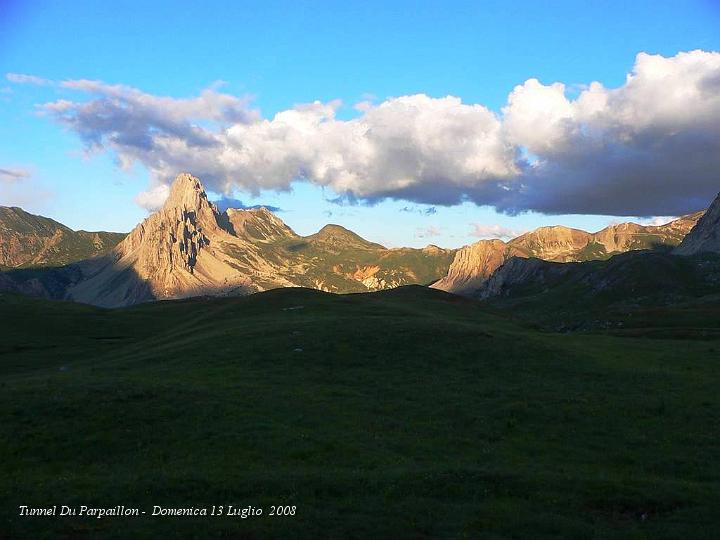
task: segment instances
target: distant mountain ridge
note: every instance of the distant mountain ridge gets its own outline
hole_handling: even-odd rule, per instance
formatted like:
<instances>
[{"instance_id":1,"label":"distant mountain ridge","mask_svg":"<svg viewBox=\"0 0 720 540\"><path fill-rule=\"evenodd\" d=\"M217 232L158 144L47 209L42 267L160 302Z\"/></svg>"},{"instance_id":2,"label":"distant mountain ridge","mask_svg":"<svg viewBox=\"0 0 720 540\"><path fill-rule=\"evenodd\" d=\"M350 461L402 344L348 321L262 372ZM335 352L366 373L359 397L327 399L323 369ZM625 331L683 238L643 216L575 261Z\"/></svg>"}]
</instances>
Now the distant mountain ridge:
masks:
<instances>
[{"instance_id":1,"label":"distant mountain ridge","mask_svg":"<svg viewBox=\"0 0 720 540\"><path fill-rule=\"evenodd\" d=\"M666 224L657 226L645 226L631 222L612 225L595 233L561 226L542 227L506 242L499 240L481 240L458 251L447 275L432 285L432 287L458 294L473 295L496 270L513 257L534 258L557 262L574 262L605 259L613 255L629 251L678 246L705 212L701 211L681 217Z\"/></svg>"},{"instance_id":2,"label":"distant mountain ridge","mask_svg":"<svg viewBox=\"0 0 720 540\"><path fill-rule=\"evenodd\" d=\"M720 194L677 247L671 251L631 251L603 260L568 263L560 263L533 258L511 257L473 292L473 297L555 330L610 328L645 318L657 318L662 309L675 309L677 317L702 317L711 315L720 297ZM664 226L682 232L686 224L676 221Z\"/></svg>"},{"instance_id":3,"label":"distant mountain ridge","mask_svg":"<svg viewBox=\"0 0 720 540\"><path fill-rule=\"evenodd\" d=\"M107 254L125 237L125 233L76 231L52 219L31 214L17 207L0 207L0 269L8 269L30 267L54 267L66 265L80 260Z\"/></svg>"},{"instance_id":4,"label":"distant mountain ridge","mask_svg":"<svg viewBox=\"0 0 720 540\"><path fill-rule=\"evenodd\" d=\"M32 270L0 273L0 289L46 297L61 298L108 307L124 306L157 299L178 298L200 295L242 295L279 287L307 287L338 293L375 291L410 284L430 284L445 275L455 252L432 246L421 249L404 248L390 249L369 241L338 225L327 225L313 235L301 237L266 208L220 211L208 198L200 180L189 174L180 174L172 185L169 196L162 209L148 217L111 250L102 256L80 261L53 271Z\"/></svg>"},{"instance_id":5,"label":"distant mountain ridge","mask_svg":"<svg viewBox=\"0 0 720 540\"><path fill-rule=\"evenodd\" d=\"M336 224L325 225L317 233L304 237L297 234L266 207L221 211L209 200L200 180L187 173L178 176L162 209L147 218L128 234L74 231L50 219L26 213L18 208L0 208L0 271L0 290L53 298L60 298L109 307L123 306L158 299L206 295L242 295L279 287L307 287L337 293L376 291L411 284L423 284L467 296L490 297L513 290L537 277L542 284L545 276L559 276L574 267L571 263L545 271L544 261L568 263L603 260L620 253L658 248L680 254L719 250L720 204L716 200L707 212L697 212L656 227L624 222L593 233L561 226L542 227L511 240L483 240L455 251L431 245L421 249L407 248L388 249Z\"/></svg>"}]
</instances>

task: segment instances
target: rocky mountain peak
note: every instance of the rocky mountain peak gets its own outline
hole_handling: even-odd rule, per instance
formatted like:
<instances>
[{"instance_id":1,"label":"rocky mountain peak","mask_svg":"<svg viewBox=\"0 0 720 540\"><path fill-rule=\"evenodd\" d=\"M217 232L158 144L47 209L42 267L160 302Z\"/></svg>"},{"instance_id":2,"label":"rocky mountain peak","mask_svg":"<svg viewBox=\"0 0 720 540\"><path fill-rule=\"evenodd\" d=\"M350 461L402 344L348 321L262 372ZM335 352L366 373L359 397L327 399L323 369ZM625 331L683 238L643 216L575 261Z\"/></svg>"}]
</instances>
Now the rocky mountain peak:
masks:
<instances>
[{"instance_id":1,"label":"rocky mountain peak","mask_svg":"<svg viewBox=\"0 0 720 540\"><path fill-rule=\"evenodd\" d=\"M225 233L219 222L220 215L217 209L208 199L204 188L199 179L187 173L182 173L176 177L170 189L170 194L161 211L151 216L130 234L126 243L136 249L141 241L145 245L140 257L150 259L154 265L171 269L178 266L193 274L200 251L210 245L210 237Z\"/></svg>"},{"instance_id":2,"label":"rocky mountain peak","mask_svg":"<svg viewBox=\"0 0 720 540\"><path fill-rule=\"evenodd\" d=\"M162 209L146 218L114 249L112 261L97 274L72 289L69 293L73 299L109 306L127 305L152 298L172 298L192 295L211 289L217 292L244 288L247 279L225 261L225 257L218 247L224 242L233 242L235 237L228 231L227 220L208 199L200 179L186 173L177 176L171 187L169 196ZM108 287L107 283L114 283L114 287Z\"/></svg>"},{"instance_id":3,"label":"rocky mountain peak","mask_svg":"<svg viewBox=\"0 0 720 540\"><path fill-rule=\"evenodd\" d=\"M675 254L684 255L692 255L697 253L710 252L720 253L720 194L719 194L702 217L698 220L696 224L674 251Z\"/></svg>"},{"instance_id":4,"label":"rocky mountain peak","mask_svg":"<svg viewBox=\"0 0 720 540\"><path fill-rule=\"evenodd\" d=\"M188 173L183 173L178 175L171 185L169 196L165 203L164 208L183 208L192 210L200 207L207 198L204 188L199 179Z\"/></svg>"},{"instance_id":5,"label":"rocky mountain peak","mask_svg":"<svg viewBox=\"0 0 720 540\"><path fill-rule=\"evenodd\" d=\"M429 244L423 248L421 250L425 253L437 254L445 252L446 250L434 244Z\"/></svg>"},{"instance_id":6,"label":"rocky mountain peak","mask_svg":"<svg viewBox=\"0 0 720 540\"><path fill-rule=\"evenodd\" d=\"M165 220L186 222L190 226L200 230L204 229L207 233L221 228L218 222L220 215L214 204L209 201L203 185L199 179L187 173L182 173L176 177L171 186L169 196L160 212Z\"/></svg>"},{"instance_id":7,"label":"rocky mountain peak","mask_svg":"<svg viewBox=\"0 0 720 540\"><path fill-rule=\"evenodd\" d=\"M327 236L334 235L343 235L354 234L343 226L335 224L326 224L318 231L317 235Z\"/></svg>"}]
</instances>

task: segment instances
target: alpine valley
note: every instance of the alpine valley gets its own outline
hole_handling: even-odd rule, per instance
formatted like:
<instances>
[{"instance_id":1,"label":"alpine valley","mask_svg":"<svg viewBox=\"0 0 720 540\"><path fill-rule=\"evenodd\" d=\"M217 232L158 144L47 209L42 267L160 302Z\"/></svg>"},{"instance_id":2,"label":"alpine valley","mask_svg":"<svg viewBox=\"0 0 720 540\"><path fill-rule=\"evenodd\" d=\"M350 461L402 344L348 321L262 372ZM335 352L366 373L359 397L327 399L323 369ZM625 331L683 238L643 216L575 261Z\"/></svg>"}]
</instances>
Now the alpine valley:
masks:
<instances>
[{"instance_id":1,"label":"alpine valley","mask_svg":"<svg viewBox=\"0 0 720 540\"><path fill-rule=\"evenodd\" d=\"M570 538L591 534L599 538L710 538L716 530L720 490L717 439L720 319L720 199L707 210L658 226L618 224L593 234L562 227L544 227L506 242L486 239L458 250L385 248L334 224L303 238L265 208L217 210L196 177L184 173L175 180L166 204L126 235L78 232L15 208L2 209L0 308L3 332L0 347L0 508L4 508L0 536L14 538ZM130 520L65 515L41 520L18 515L18 505L43 509L50 491L70 507L113 508L120 502L142 510ZM155 515L156 509L213 508L264 508L262 515L216 519L193 513Z\"/></svg>"}]
</instances>

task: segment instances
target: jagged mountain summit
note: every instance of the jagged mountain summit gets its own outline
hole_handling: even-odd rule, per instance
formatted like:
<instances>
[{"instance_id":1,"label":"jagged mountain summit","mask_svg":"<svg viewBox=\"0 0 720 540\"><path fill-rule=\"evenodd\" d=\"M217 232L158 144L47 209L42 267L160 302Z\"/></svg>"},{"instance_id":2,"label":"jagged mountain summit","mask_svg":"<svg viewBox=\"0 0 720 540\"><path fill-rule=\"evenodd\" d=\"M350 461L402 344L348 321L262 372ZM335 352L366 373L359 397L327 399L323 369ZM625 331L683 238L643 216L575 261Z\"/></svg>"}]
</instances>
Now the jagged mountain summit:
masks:
<instances>
[{"instance_id":1,"label":"jagged mountain summit","mask_svg":"<svg viewBox=\"0 0 720 540\"><path fill-rule=\"evenodd\" d=\"M66 226L51 219L31 214L17 207L0 207L0 270L4 270L28 267L57 267L81 260L106 254L125 237L124 233L75 231Z\"/></svg>"},{"instance_id":2,"label":"jagged mountain summit","mask_svg":"<svg viewBox=\"0 0 720 540\"><path fill-rule=\"evenodd\" d=\"M129 234L103 262L100 271L68 290L68 298L76 301L107 306L127 305L155 298L173 298L198 295L205 293L252 292L252 282L226 261L223 243L239 243L243 241L230 234L227 227L222 226L221 214L209 200L199 180L188 174L181 174L173 183L169 196L162 209L148 217Z\"/></svg>"},{"instance_id":3,"label":"jagged mountain summit","mask_svg":"<svg viewBox=\"0 0 720 540\"><path fill-rule=\"evenodd\" d=\"M645 226L631 222L612 225L595 233L560 226L542 227L506 242L499 240L481 240L458 251L449 269L448 274L431 286L455 294L473 295L496 270L512 258L534 258L556 262L575 262L604 259L618 253L678 245L702 216L704 212L696 212L660 226Z\"/></svg>"},{"instance_id":4,"label":"jagged mountain summit","mask_svg":"<svg viewBox=\"0 0 720 540\"><path fill-rule=\"evenodd\" d=\"M712 203L703 217L699 220L697 224L674 251L675 254L682 255L693 255L699 253L707 253L709 252L720 253L720 193Z\"/></svg>"},{"instance_id":5,"label":"jagged mountain summit","mask_svg":"<svg viewBox=\"0 0 720 540\"><path fill-rule=\"evenodd\" d=\"M199 295L241 295L279 287L305 286L332 292L365 292L412 284L429 284L445 274L456 251L430 247L423 249L389 249L366 240L338 225L327 225L317 233L304 238L297 234L266 208L244 210L232 209L222 212L209 200L200 180L186 173L178 176L162 209L147 218L110 250L59 269L4 272L0 274L0 290L53 298L61 298L107 307L125 306L156 299L180 298Z\"/></svg>"}]
</instances>

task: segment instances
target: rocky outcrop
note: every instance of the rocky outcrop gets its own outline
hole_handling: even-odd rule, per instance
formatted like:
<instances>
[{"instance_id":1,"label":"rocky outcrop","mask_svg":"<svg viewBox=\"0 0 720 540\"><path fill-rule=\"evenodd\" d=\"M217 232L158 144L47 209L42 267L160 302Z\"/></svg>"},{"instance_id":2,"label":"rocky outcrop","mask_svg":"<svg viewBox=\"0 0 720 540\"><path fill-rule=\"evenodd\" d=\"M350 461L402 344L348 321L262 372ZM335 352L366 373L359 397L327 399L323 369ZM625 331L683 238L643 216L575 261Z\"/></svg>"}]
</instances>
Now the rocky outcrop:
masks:
<instances>
[{"instance_id":1,"label":"rocky outcrop","mask_svg":"<svg viewBox=\"0 0 720 540\"><path fill-rule=\"evenodd\" d=\"M68 290L68 298L76 301L111 307L127 305L154 299L177 298L209 293L250 292L256 290L246 275L229 263L222 247L223 242L236 243L236 238L222 225L223 219L215 206L209 201L200 181L189 174L180 174L171 187L170 194L162 209L144 220L106 258L107 263L99 272Z\"/></svg>"},{"instance_id":2,"label":"rocky outcrop","mask_svg":"<svg viewBox=\"0 0 720 540\"><path fill-rule=\"evenodd\" d=\"M430 287L469 296L499 267L510 257L523 255L518 249L499 240L482 240L469 246L464 247L456 253L447 275Z\"/></svg>"},{"instance_id":3,"label":"rocky outcrop","mask_svg":"<svg viewBox=\"0 0 720 540\"><path fill-rule=\"evenodd\" d=\"M604 247L607 252L622 252L630 250L638 237L646 232L646 228L636 223L628 222L609 226L593 235L595 241Z\"/></svg>"},{"instance_id":4,"label":"rocky outcrop","mask_svg":"<svg viewBox=\"0 0 720 540\"><path fill-rule=\"evenodd\" d=\"M699 220L695 226L674 251L675 254L684 255L693 255L699 253L720 253L720 193L707 211Z\"/></svg>"}]
</instances>

